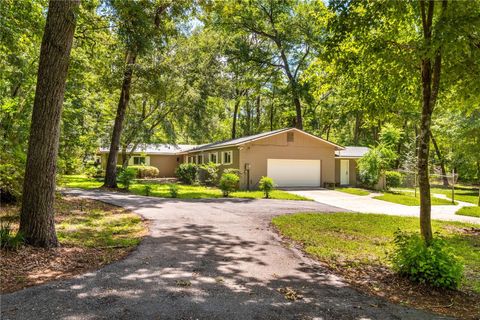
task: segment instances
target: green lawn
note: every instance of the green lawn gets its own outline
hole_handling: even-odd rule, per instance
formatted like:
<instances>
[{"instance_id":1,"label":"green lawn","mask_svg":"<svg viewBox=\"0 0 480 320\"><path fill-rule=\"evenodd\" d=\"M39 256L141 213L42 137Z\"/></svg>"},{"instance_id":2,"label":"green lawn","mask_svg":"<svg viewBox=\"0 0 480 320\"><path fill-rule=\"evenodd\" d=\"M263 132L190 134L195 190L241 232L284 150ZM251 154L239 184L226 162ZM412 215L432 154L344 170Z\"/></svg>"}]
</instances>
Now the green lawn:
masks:
<instances>
[{"instance_id":1,"label":"green lawn","mask_svg":"<svg viewBox=\"0 0 480 320\"><path fill-rule=\"evenodd\" d=\"M464 188L460 189L455 189L455 200L472 203L474 204L478 204L478 198L479 196L478 189L470 188ZM432 188L430 193L437 194L443 194L450 198L452 194L451 189L441 188Z\"/></svg>"},{"instance_id":2,"label":"green lawn","mask_svg":"<svg viewBox=\"0 0 480 320\"><path fill-rule=\"evenodd\" d=\"M463 207L459 209L456 213L458 215L470 216L475 217L479 217L480 219L480 206L474 206L470 207Z\"/></svg>"},{"instance_id":3,"label":"green lawn","mask_svg":"<svg viewBox=\"0 0 480 320\"><path fill-rule=\"evenodd\" d=\"M364 189L358 188L350 188L344 187L346 188L339 187L341 188L335 188L336 191L338 191L355 195L365 196L370 194L370 191Z\"/></svg>"},{"instance_id":4,"label":"green lawn","mask_svg":"<svg viewBox=\"0 0 480 320\"><path fill-rule=\"evenodd\" d=\"M221 190L215 187L195 186L191 185L177 184L178 188L178 198L185 199L221 198L222 194ZM150 186L150 196L161 197L167 198L171 197L168 184L152 182L153 181L135 181L130 187L129 192L140 195L146 195L146 186ZM60 178L59 185L63 187L90 189L101 187L103 183L101 179L88 178L88 177L80 175L67 175ZM275 190L270 194L270 198L274 199L291 200L311 200L307 198L280 190ZM257 198L263 198L264 196L263 192L259 191L239 191L230 194L230 197L237 198L248 198L252 199Z\"/></svg>"},{"instance_id":5,"label":"green lawn","mask_svg":"<svg viewBox=\"0 0 480 320\"><path fill-rule=\"evenodd\" d=\"M305 251L318 259L330 264L380 264L390 266L386 252L393 249L393 234L399 228L405 231L419 231L419 219L414 217L402 217L373 214L341 213L300 213L302 214L287 215L275 217L272 222L282 234L303 244ZM433 230L445 236L448 242L454 249L457 255L464 261L466 279L464 285L480 293L480 237L464 231L473 228L478 228L478 225L455 222L439 221L433 220L432 224Z\"/></svg>"},{"instance_id":6,"label":"green lawn","mask_svg":"<svg viewBox=\"0 0 480 320\"><path fill-rule=\"evenodd\" d=\"M417 196L415 197L414 193L406 192L387 192L382 195L373 197L375 199L396 203L409 206L419 206L420 204L419 194L417 191ZM432 205L452 205L452 202L450 200L437 198L435 197L431 197L431 201Z\"/></svg>"},{"instance_id":7,"label":"green lawn","mask_svg":"<svg viewBox=\"0 0 480 320\"><path fill-rule=\"evenodd\" d=\"M471 188L463 186L455 189L455 200L472 203L474 204L478 204L478 188ZM450 188L442 188L436 187L431 189L431 194L442 194L446 196L451 199L452 192ZM397 188L392 191L410 192L414 192L414 188ZM417 192L418 194L418 187Z\"/></svg>"}]
</instances>

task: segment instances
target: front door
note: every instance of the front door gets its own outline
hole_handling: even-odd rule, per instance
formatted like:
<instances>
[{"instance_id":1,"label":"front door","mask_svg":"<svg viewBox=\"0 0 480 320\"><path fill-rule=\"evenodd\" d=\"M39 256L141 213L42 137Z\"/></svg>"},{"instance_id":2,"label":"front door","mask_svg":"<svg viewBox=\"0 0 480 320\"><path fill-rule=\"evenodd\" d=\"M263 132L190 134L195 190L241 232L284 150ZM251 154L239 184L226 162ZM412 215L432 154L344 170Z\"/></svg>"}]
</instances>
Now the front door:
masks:
<instances>
[{"instance_id":1,"label":"front door","mask_svg":"<svg viewBox=\"0 0 480 320\"><path fill-rule=\"evenodd\" d=\"M349 185L349 160L340 160L340 184L343 185Z\"/></svg>"}]
</instances>

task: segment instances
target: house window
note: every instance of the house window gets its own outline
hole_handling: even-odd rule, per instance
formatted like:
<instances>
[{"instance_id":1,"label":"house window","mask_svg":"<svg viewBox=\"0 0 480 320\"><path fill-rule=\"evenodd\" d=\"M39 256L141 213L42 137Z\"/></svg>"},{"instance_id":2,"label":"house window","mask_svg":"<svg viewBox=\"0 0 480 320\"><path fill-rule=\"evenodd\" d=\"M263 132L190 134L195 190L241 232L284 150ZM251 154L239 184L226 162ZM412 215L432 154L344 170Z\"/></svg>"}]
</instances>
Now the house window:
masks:
<instances>
[{"instance_id":1,"label":"house window","mask_svg":"<svg viewBox=\"0 0 480 320\"><path fill-rule=\"evenodd\" d=\"M134 156L133 159L133 164L136 165L145 165L146 161L146 158L141 156Z\"/></svg>"},{"instance_id":2,"label":"house window","mask_svg":"<svg viewBox=\"0 0 480 320\"><path fill-rule=\"evenodd\" d=\"M209 156L209 161L213 163L217 163L217 153L210 153Z\"/></svg>"},{"instance_id":3,"label":"house window","mask_svg":"<svg viewBox=\"0 0 480 320\"><path fill-rule=\"evenodd\" d=\"M197 155L197 164L202 164L203 162L203 155Z\"/></svg>"},{"instance_id":4,"label":"house window","mask_svg":"<svg viewBox=\"0 0 480 320\"><path fill-rule=\"evenodd\" d=\"M294 132L287 132L287 142L294 142Z\"/></svg>"},{"instance_id":5,"label":"house window","mask_svg":"<svg viewBox=\"0 0 480 320\"><path fill-rule=\"evenodd\" d=\"M232 164L232 151L226 151L222 153L222 163L226 165L231 164Z\"/></svg>"}]
</instances>

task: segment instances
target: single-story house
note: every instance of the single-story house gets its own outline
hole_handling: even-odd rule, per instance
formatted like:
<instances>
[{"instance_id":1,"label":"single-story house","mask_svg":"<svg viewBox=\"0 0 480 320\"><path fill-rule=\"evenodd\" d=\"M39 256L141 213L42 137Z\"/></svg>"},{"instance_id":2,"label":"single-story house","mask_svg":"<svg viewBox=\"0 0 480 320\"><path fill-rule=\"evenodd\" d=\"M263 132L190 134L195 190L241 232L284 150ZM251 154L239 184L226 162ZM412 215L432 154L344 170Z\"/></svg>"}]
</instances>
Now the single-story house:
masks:
<instances>
[{"instance_id":1,"label":"single-story house","mask_svg":"<svg viewBox=\"0 0 480 320\"><path fill-rule=\"evenodd\" d=\"M286 128L229 140L201 145L145 145L129 159L129 164L134 165L144 164L154 166L159 169L161 177L174 177L176 167L181 163L191 163L200 164L210 162L220 164L221 170L228 168L238 169L241 174L241 188L247 189L256 188L261 177L268 176L272 178L279 187L319 187L331 185L348 185L355 186L357 182L357 160L367 152L369 148L361 147L344 147L295 128ZM101 148L99 152L101 164L105 167L108 154L108 149ZM121 163L121 155L119 155L118 163Z\"/></svg>"}]
</instances>

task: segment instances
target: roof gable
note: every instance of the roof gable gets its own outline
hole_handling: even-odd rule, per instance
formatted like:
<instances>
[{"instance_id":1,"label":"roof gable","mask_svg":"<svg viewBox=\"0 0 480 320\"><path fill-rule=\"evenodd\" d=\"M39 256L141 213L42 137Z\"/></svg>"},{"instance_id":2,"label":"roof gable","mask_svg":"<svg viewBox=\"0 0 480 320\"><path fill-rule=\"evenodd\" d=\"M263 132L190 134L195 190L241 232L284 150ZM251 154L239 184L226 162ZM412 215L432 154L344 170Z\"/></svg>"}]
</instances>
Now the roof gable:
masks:
<instances>
[{"instance_id":1,"label":"roof gable","mask_svg":"<svg viewBox=\"0 0 480 320\"><path fill-rule=\"evenodd\" d=\"M322 142L328 144L332 146L337 150L341 150L345 149L341 146L333 143L329 141L308 133L302 130L295 128L285 128L276 130L249 136L228 140L213 143L204 145L188 150L188 152L204 151L217 149L234 146L238 146L263 139L286 132L295 131L313 138Z\"/></svg>"}]
</instances>

